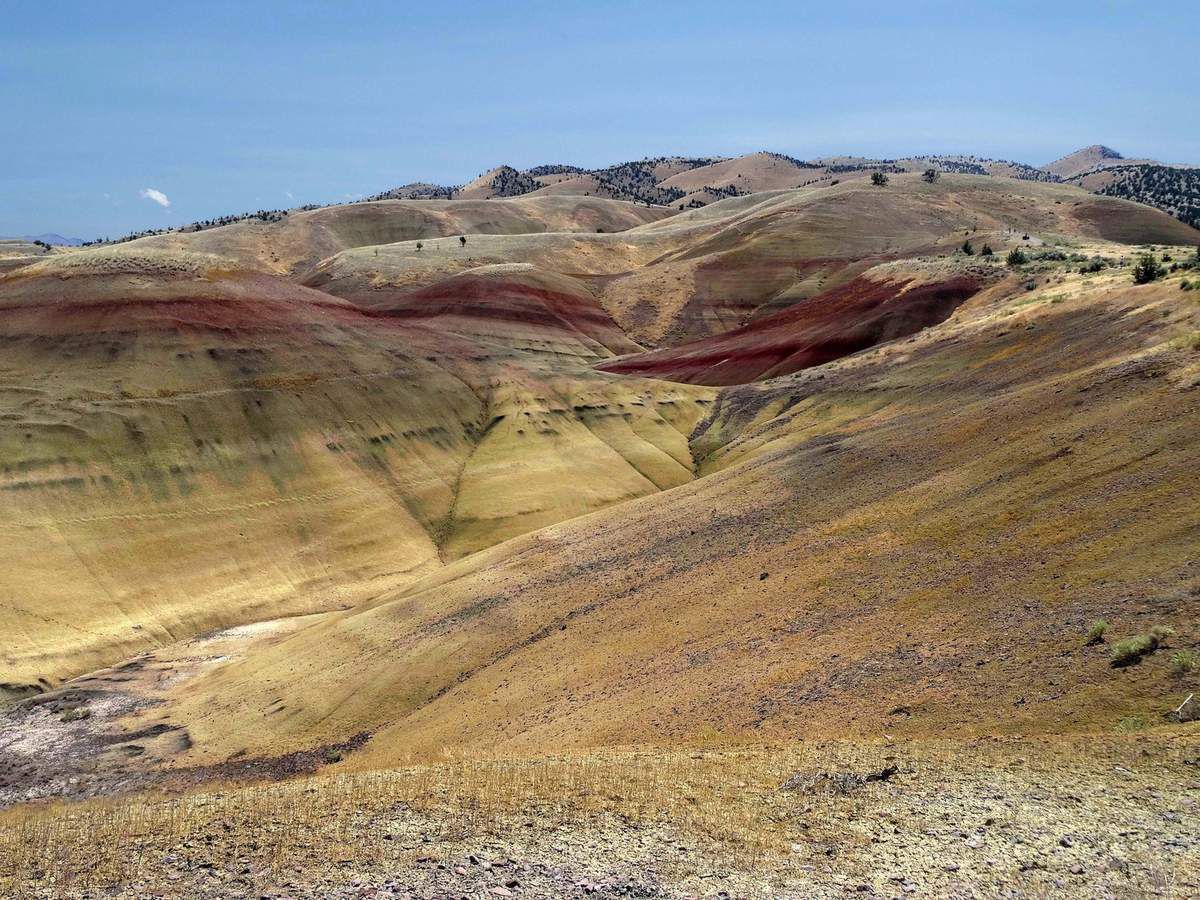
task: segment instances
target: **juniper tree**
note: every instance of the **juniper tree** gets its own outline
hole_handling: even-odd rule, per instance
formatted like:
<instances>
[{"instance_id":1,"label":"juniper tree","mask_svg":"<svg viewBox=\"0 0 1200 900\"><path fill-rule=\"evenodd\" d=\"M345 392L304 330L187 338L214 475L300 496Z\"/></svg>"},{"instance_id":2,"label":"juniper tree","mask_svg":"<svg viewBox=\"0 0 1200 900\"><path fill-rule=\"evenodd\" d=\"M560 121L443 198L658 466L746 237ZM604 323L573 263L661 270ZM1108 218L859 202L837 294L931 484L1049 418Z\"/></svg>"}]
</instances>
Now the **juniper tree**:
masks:
<instances>
[{"instance_id":1,"label":"juniper tree","mask_svg":"<svg viewBox=\"0 0 1200 900\"><path fill-rule=\"evenodd\" d=\"M1133 271L1133 283L1140 285L1149 283L1160 277L1163 273L1163 269L1152 254L1143 254L1135 265Z\"/></svg>"}]
</instances>

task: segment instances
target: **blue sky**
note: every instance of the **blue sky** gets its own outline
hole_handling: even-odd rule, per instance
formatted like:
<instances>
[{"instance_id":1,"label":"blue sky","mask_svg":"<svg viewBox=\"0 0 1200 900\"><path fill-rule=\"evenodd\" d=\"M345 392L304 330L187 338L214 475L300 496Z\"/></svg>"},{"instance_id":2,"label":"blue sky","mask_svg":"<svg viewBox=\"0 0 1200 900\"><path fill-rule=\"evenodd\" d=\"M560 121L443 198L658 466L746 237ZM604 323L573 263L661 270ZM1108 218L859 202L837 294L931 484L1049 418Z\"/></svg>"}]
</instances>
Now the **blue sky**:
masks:
<instances>
[{"instance_id":1,"label":"blue sky","mask_svg":"<svg viewBox=\"0 0 1200 900\"><path fill-rule=\"evenodd\" d=\"M673 2L342 3L66 3L9 1L0 20L0 234L58 233L91 237L177 224L221 214L351 198L414 180L460 183L503 161L519 167L557 161L589 166L660 154L734 154L766 148L806 158L835 153L896 156L922 152L963 152L1042 163L1090 143L1105 143L1129 155L1200 163L1195 10L1191 3L839 3Z\"/></svg>"}]
</instances>

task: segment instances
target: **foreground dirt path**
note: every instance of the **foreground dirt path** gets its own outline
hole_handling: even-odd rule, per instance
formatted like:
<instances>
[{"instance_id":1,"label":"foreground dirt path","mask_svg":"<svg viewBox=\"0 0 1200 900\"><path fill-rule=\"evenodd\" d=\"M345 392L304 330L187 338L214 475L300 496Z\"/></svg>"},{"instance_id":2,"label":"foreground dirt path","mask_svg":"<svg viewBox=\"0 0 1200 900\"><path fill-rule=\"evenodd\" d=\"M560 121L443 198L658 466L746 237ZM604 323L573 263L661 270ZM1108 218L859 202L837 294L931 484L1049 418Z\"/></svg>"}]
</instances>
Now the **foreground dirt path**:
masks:
<instances>
[{"instance_id":1,"label":"foreground dirt path","mask_svg":"<svg viewBox=\"0 0 1200 900\"><path fill-rule=\"evenodd\" d=\"M0 816L0 894L21 897L556 897L560 896L697 897L999 896L1190 897L1200 892L1200 734L1179 728L1135 735L1004 741L794 745L788 747L681 751L625 750L523 760L448 759L445 763L379 772L326 774L271 784L210 786L200 792L14 809Z\"/></svg>"}]
</instances>

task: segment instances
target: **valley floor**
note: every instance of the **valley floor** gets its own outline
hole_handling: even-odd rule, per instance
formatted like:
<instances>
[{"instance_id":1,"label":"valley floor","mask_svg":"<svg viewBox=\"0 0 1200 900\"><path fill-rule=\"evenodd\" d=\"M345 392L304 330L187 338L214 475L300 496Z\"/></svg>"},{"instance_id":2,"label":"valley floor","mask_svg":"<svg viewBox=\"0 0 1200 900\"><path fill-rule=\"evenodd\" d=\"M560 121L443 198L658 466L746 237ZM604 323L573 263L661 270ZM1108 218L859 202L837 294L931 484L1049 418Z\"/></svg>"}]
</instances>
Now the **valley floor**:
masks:
<instances>
[{"instance_id":1,"label":"valley floor","mask_svg":"<svg viewBox=\"0 0 1200 900\"><path fill-rule=\"evenodd\" d=\"M516 760L462 758L380 772L341 772L270 784L224 784L187 792L9 810L0 820L0 894L22 897L386 897L607 896L652 897L1035 896L1188 897L1200 892L1200 739L1165 729L1132 735L954 742L796 743L781 747L701 748L674 751L625 749Z\"/></svg>"}]
</instances>

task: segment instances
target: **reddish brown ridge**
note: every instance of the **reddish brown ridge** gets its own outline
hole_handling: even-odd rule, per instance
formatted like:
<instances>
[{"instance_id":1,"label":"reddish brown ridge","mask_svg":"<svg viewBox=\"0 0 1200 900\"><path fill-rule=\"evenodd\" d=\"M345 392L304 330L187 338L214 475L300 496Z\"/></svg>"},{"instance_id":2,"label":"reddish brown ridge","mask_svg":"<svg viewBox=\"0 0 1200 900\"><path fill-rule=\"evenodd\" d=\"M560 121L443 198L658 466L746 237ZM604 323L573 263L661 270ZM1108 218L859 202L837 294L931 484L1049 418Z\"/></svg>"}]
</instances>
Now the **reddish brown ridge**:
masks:
<instances>
[{"instance_id":1,"label":"reddish brown ridge","mask_svg":"<svg viewBox=\"0 0 1200 900\"><path fill-rule=\"evenodd\" d=\"M909 288L910 281L878 282L860 277L782 311L726 333L675 347L632 356L598 365L604 371L655 377L678 382L720 386L738 384L800 371L915 332L945 320L959 305L980 290L980 281L965 275L943 281Z\"/></svg>"}]
</instances>

